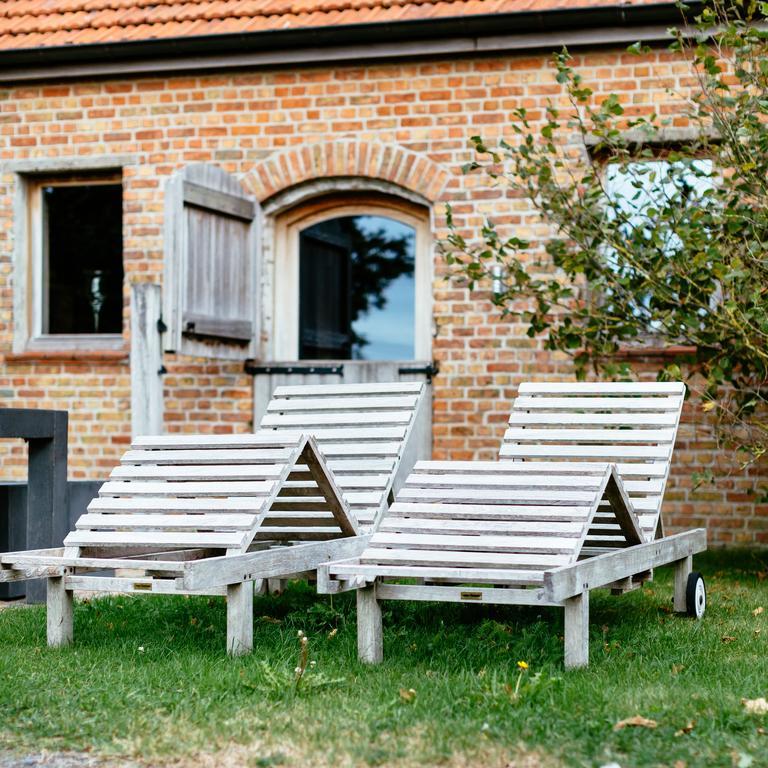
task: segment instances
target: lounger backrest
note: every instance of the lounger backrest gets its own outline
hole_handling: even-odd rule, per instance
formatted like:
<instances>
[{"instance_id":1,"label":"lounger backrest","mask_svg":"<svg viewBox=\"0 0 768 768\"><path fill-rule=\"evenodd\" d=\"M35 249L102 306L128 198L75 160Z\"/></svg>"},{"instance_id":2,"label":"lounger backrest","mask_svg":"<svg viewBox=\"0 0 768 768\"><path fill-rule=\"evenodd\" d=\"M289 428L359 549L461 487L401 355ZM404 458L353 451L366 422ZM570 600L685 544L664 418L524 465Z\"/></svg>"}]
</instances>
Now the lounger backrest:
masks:
<instances>
[{"instance_id":1,"label":"lounger backrest","mask_svg":"<svg viewBox=\"0 0 768 768\"><path fill-rule=\"evenodd\" d=\"M652 538L660 532L660 511L685 394L685 385L677 382L629 383L564 383L521 383L511 414L500 452L500 459L531 462L543 461L610 462L615 464L638 517L646 539Z\"/></svg>"},{"instance_id":2,"label":"lounger backrest","mask_svg":"<svg viewBox=\"0 0 768 768\"><path fill-rule=\"evenodd\" d=\"M360 557L360 564L384 567L389 575L438 579L456 583L513 583L519 585L541 585L544 571L577 562L602 498L616 493L616 477L611 467L604 464L587 473L562 463L560 472L530 470L527 464L504 462L449 462L419 461ZM638 526L624 508L623 525L639 540Z\"/></svg>"},{"instance_id":3,"label":"lounger backrest","mask_svg":"<svg viewBox=\"0 0 768 768\"><path fill-rule=\"evenodd\" d=\"M158 551L173 548L202 548L245 552L254 541L296 541L354 535L358 530L313 439L297 433L280 434L138 437L88 507L64 542L66 547L153 548ZM293 477L311 488L316 501L313 511L299 520L283 520L275 507L279 491Z\"/></svg>"},{"instance_id":4,"label":"lounger backrest","mask_svg":"<svg viewBox=\"0 0 768 768\"><path fill-rule=\"evenodd\" d=\"M375 529L391 498L418 458L415 425L419 417L419 409L425 406L425 384L417 382L282 386L276 388L259 428L276 432L300 430L313 435L326 459L346 500L363 530ZM281 495L284 512L301 514L312 501L309 496L287 500L292 491L290 482Z\"/></svg>"}]
</instances>

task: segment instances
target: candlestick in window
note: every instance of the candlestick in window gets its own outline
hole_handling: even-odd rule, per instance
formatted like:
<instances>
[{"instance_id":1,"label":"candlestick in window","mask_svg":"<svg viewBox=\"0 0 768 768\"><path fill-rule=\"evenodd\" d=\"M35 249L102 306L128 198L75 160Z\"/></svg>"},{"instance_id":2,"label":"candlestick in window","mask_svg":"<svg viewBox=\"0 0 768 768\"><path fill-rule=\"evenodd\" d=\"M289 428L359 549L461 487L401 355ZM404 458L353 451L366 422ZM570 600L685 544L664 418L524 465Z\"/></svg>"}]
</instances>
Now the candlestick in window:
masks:
<instances>
[{"instance_id":1,"label":"candlestick in window","mask_svg":"<svg viewBox=\"0 0 768 768\"><path fill-rule=\"evenodd\" d=\"M102 284L104 273L102 270L94 270L87 273L90 277L89 296L89 304L93 314L94 326L94 332L98 334L100 325L100 316L106 297L102 289Z\"/></svg>"}]
</instances>

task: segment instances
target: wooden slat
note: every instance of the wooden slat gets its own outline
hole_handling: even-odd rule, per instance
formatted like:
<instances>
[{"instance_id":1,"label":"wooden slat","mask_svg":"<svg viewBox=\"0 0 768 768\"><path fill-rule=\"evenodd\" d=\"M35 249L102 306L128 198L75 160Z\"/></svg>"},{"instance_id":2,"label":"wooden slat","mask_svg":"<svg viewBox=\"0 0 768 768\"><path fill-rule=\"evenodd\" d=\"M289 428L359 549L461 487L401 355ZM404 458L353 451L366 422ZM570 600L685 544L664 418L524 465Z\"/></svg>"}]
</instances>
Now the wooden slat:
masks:
<instances>
[{"instance_id":1,"label":"wooden slat","mask_svg":"<svg viewBox=\"0 0 768 768\"><path fill-rule=\"evenodd\" d=\"M411 515L421 518L440 519L452 519L514 521L536 520L553 522L557 521L586 520L590 510L590 506L556 505L502 505L482 504L412 503L396 500L389 510L387 517Z\"/></svg>"},{"instance_id":2,"label":"wooden slat","mask_svg":"<svg viewBox=\"0 0 768 768\"><path fill-rule=\"evenodd\" d=\"M254 522L255 516L251 514L224 513L212 514L157 514L153 513L143 514L91 514L87 513L80 516L76 523L76 528L93 530L123 528L150 529L228 530L249 530Z\"/></svg>"},{"instance_id":3,"label":"wooden slat","mask_svg":"<svg viewBox=\"0 0 768 768\"><path fill-rule=\"evenodd\" d=\"M187 513L248 512L256 513L263 507L264 497L256 498L249 497L233 498L131 498L96 497L88 504L88 510L92 512L114 513L125 512L172 512Z\"/></svg>"},{"instance_id":4,"label":"wooden slat","mask_svg":"<svg viewBox=\"0 0 768 768\"><path fill-rule=\"evenodd\" d=\"M477 568L490 568L507 567L513 569L534 569L551 568L570 563L570 558L564 555L514 554L491 552L466 552L371 548L364 551L360 556L361 563L366 564L438 565L447 566L461 566Z\"/></svg>"},{"instance_id":5,"label":"wooden slat","mask_svg":"<svg viewBox=\"0 0 768 768\"><path fill-rule=\"evenodd\" d=\"M130 464L179 465L214 465L269 464L282 463L289 459L292 448L288 446L283 448L273 449L232 449L228 448L208 449L129 450L122 457L120 462L124 465Z\"/></svg>"},{"instance_id":6,"label":"wooden slat","mask_svg":"<svg viewBox=\"0 0 768 768\"><path fill-rule=\"evenodd\" d=\"M210 466L202 465L183 466L171 465L129 465L116 466L110 474L110 478L117 480L148 480L213 482L236 481L265 480L272 482L282 474L283 465L266 464L258 465L214 465Z\"/></svg>"},{"instance_id":7,"label":"wooden slat","mask_svg":"<svg viewBox=\"0 0 768 768\"><path fill-rule=\"evenodd\" d=\"M300 442L302 435L300 431L266 431L258 433L231 435L172 435L142 436L134 439L131 447L136 450L163 449L167 450L182 449L228 449L233 450L259 448L274 448L295 447Z\"/></svg>"},{"instance_id":8,"label":"wooden slat","mask_svg":"<svg viewBox=\"0 0 768 768\"><path fill-rule=\"evenodd\" d=\"M399 493L397 498L401 501L443 501L451 503L470 503L481 502L499 504L534 504L544 502L554 505L580 503L591 503L595 494L587 491L564 491L560 490L552 491L532 489L518 489L514 490L500 489L469 489L439 488L435 489L413 488L405 486Z\"/></svg>"},{"instance_id":9,"label":"wooden slat","mask_svg":"<svg viewBox=\"0 0 768 768\"><path fill-rule=\"evenodd\" d=\"M268 412L262 419L261 424L262 428L286 427L291 429L300 428L312 432L316 427L377 425L384 426L399 424L409 424L413 414L409 411L375 411L373 412L338 412L273 414Z\"/></svg>"},{"instance_id":10,"label":"wooden slat","mask_svg":"<svg viewBox=\"0 0 768 768\"><path fill-rule=\"evenodd\" d=\"M544 397L520 396L515 399L513 407L517 409L541 410L592 411L598 410L607 411L674 411L680 408L680 397L660 397L656 398L646 397Z\"/></svg>"},{"instance_id":11,"label":"wooden slat","mask_svg":"<svg viewBox=\"0 0 768 768\"><path fill-rule=\"evenodd\" d=\"M605 470L606 462L564 461L510 461L420 461L415 464L414 471L423 472L477 471L487 474L533 473L537 474L548 473L581 475L585 474L602 475ZM666 461L649 461L641 463L615 463L620 476L634 476L665 477Z\"/></svg>"},{"instance_id":12,"label":"wooden slat","mask_svg":"<svg viewBox=\"0 0 768 768\"><path fill-rule=\"evenodd\" d=\"M105 547L114 547L128 545L187 547L238 548L242 546L245 538L244 533L215 533L168 531L85 531L77 530L68 534L64 541L65 545L69 547L81 547L98 545Z\"/></svg>"},{"instance_id":13,"label":"wooden slat","mask_svg":"<svg viewBox=\"0 0 768 768\"><path fill-rule=\"evenodd\" d=\"M475 520L460 519L408 518L386 515L379 528L379 532L397 532L431 534L519 534L529 536L541 536L556 535L570 537L581 536L584 526L584 519L575 521L552 521L539 519L524 521L508 521L482 520L480 524Z\"/></svg>"},{"instance_id":14,"label":"wooden slat","mask_svg":"<svg viewBox=\"0 0 768 768\"><path fill-rule=\"evenodd\" d=\"M340 413L383 411L413 410L419 397L415 394L392 397L305 397L283 398L274 396L268 405L267 410L268 414L293 412L302 411L306 412L319 411L336 411Z\"/></svg>"},{"instance_id":15,"label":"wooden slat","mask_svg":"<svg viewBox=\"0 0 768 768\"><path fill-rule=\"evenodd\" d=\"M156 496L217 496L221 497L244 496L258 497L267 495L274 489L275 481L233 482L159 482L146 481L129 482L107 481L101 488L99 492L100 496L133 496L137 495Z\"/></svg>"},{"instance_id":16,"label":"wooden slat","mask_svg":"<svg viewBox=\"0 0 768 768\"><path fill-rule=\"evenodd\" d=\"M542 411L530 412L513 410L509 418L509 424L516 426L530 425L577 426L636 426L649 428L674 427L677 422L677 414L673 411L668 411L656 413L638 412L578 412L570 413L563 411L556 411L550 412Z\"/></svg>"},{"instance_id":17,"label":"wooden slat","mask_svg":"<svg viewBox=\"0 0 768 768\"><path fill-rule=\"evenodd\" d=\"M523 458L527 457L538 458L551 457L555 459L560 459L570 457L577 459L582 458L599 458L608 460L620 458L655 459L667 459L671 454L671 445L634 446L626 445L583 445L575 443L555 445L541 445L506 443L501 448L500 455L505 458Z\"/></svg>"},{"instance_id":18,"label":"wooden slat","mask_svg":"<svg viewBox=\"0 0 768 768\"><path fill-rule=\"evenodd\" d=\"M605 394L631 394L654 395L685 395L685 385L681 382L524 382L519 385L519 393L524 394L552 394L575 395L592 394L596 395Z\"/></svg>"},{"instance_id":19,"label":"wooden slat","mask_svg":"<svg viewBox=\"0 0 768 768\"><path fill-rule=\"evenodd\" d=\"M380 547L410 549L426 549L436 551L476 552L477 551L518 553L563 554L572 552L574 548L574 541L567 537L543 536L491 535L445 535L441 533L420 534L416 533L389 532L380 530L373 534L370 544L371 549Z\"/></svg>"},{"instance_id":20,"label":"wooden slat","mask_svg":"<svg viewBox=\"0 0 768 768\"><path fill-rule=\"evenodd\" d=\"M390 383L371 383L328 385L288 385L275 387L273 398L280 398L296 396L321 398L341 396L362 396L399 393L410 393L417 394L422 391L424 385L420 382L408 382L403 381Z\"/></svg>"},{"instance_id":21,"label":"wooden slat","mask_svg":"<svg viewBox=\"0 0 768 768\"><path fill-rule=\"evenodd\" d=\"M525 489L594 489L599 485L600 477L596 476L525 474L501 474L487 475L483 473L469 474L448 473L442 474L423 474L417 471L412 473L407 479L406 488L434 488L449 487L467 490L472 488L520 490Z\"/></svg>"},{"instance_id":22,"label":"wooden slat","mask_svg":"<svg viewBox=\"0 0 768 768\"><path fill-rule=\"evenodd\" d=\"M445 579L455 580L456 583L509 583L534 585L543 583L543 572L534 570L517 571L510 569L476 569L453 567L426 566L371 565L357 563L350 565L339 563L330 565L330 572L332 577L362 576L371 579L379 577L404 578Z\"/></svg>"},{"instance_id":23,"label":"wooden slat","mask_svg":"<svg viewBox=\"0 0 768 768\"><path fill-rule=\"evenodd\" d=\"M508 441L572 441L582 443L602 442L619 443L670 443L675 437L675 429L560 429L510 428L506 432L504 439Z\"/></svg>"}]
</instances>

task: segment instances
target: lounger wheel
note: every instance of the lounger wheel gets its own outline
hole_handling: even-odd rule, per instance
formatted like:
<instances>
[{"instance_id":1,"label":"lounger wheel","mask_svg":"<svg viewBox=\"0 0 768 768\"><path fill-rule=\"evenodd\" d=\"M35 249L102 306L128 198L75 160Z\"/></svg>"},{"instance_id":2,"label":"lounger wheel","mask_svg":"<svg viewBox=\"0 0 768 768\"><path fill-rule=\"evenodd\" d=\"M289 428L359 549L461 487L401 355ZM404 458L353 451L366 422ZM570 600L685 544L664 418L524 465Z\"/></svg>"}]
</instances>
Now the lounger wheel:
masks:
<instances>
[{"instance_id":1,"label":"lounger wheel","mask_svg":"<svg viewBox=\"0 0 768 768\"><path fill-rule=\"evenodd\" d=\"M693 618L702 619L706 609L706 586L702 574L698 572L692 572L688 575L686 591L686 607L687 615Z\"/></svg>"}]
</instances>

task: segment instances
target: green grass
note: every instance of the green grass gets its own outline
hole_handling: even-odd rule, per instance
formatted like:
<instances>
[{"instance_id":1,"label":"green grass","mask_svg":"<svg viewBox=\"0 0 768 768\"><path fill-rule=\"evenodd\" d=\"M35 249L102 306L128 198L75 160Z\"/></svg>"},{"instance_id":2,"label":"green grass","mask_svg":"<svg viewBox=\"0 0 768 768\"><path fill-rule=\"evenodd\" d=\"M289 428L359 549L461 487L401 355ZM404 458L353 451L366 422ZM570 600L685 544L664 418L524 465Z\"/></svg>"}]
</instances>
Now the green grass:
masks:
<instances>
[{"instance_id":1,"label":"green grass","mask_svg":"<svg viewBox=\"0 0 768 768\"><path fill-rule=\"evenodd\" d=\"M545 765L596 766L614 762L629 766L768 766L768 716L747 715L740 701L768 695L768 553L710 554L696 561L708 581L709 609L701 623L671 614L671 573L664 568L647 588L619 598L596 592L591 597L591 667L567 673L562 669L562 611L421 603L385 603L385 663L373 669L357 664L353 596L321 597L302 584L291 585L286 596L256 600L255 653L233 661L224 655L225 607L220 598L105 598L75 605L75 645L61 650L46 649L43 608L11 608L0 612L0 745L22 751L91 749L96 754L142 757L156 763L180 754L196 765L201 753L237 754L234 766L459 764L494 766L528 753ZM309 636L311 667L298 691L293 690L301 629ZM657 721L659 727L612 729L616 722L638 714ZM517 660L528 662L517 701L509 693L518 679Z\"/></svg>"}]
</instances>

